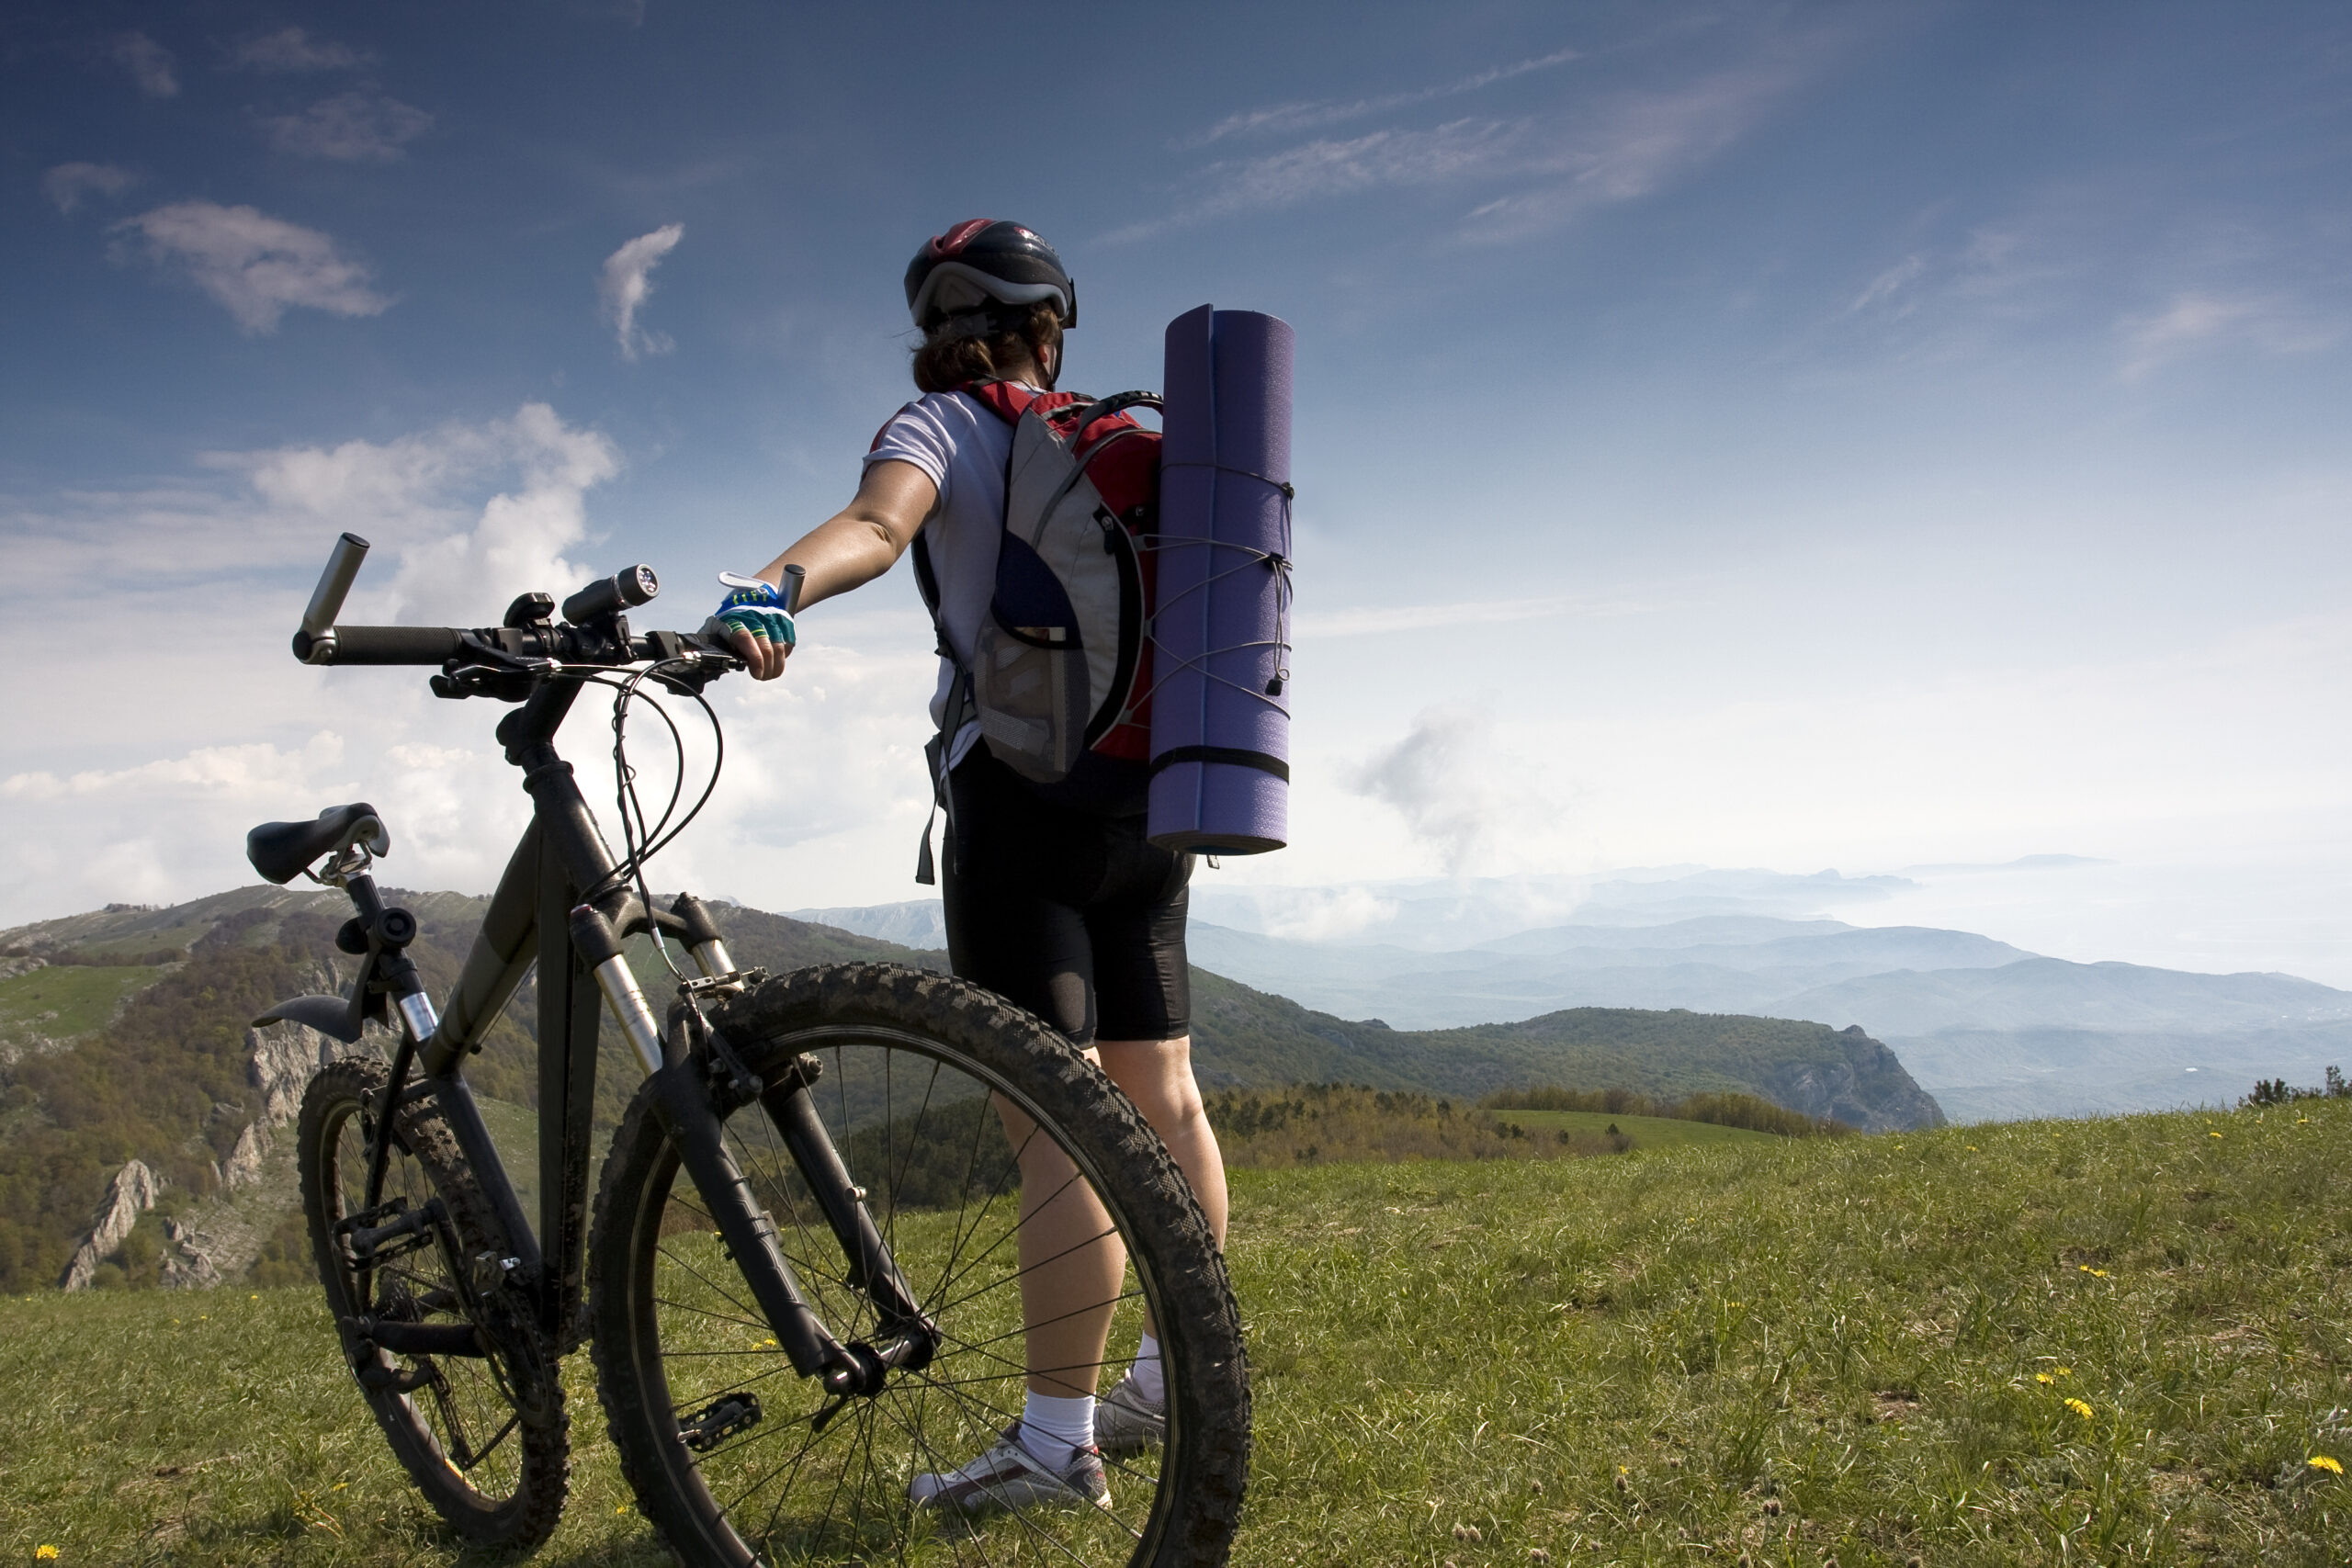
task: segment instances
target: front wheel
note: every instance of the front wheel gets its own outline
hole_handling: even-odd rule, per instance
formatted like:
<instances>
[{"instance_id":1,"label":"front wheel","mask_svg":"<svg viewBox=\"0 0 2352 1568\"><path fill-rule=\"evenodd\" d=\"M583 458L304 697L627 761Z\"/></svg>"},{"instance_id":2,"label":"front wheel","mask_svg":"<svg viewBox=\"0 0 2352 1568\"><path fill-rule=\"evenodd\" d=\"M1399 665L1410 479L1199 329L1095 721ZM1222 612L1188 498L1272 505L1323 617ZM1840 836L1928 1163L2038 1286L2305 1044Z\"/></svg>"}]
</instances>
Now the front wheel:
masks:
<instances>
[{"instance_id":1,"label":"front wheel","mask_svg":"<svg viewBox=\"0 0 2352 1568\"><path fill-rule=\"evenodd\" d=\"M472 1544L529 1550L545 1540L560 1518L568 1489L568 1420L554 1368L526 1323L510 1320L485 1293L481 1258L492 1258L487 1204L449 1130L430 1101L411 1101L396 1112L384 1182L372 1200L368 1190L369 1139L389 1074L376 1060L350 1057L321 1070L305 1093L299 1127L298 1167L313 1252L346 1360L393 1450L433 1507Z\"/></svg>"},{"instance_id":2,"label":"front wheel","mask_svg":"<svg viewBox=\"0 0 2352 1568\"><path fill-rule=\"evenodd\" d=\"M731 1002L715 1020L752 1073L772 1086L819 1068L810 1097L916 1303L939 1330L933 1359L835 1408L817 1382L797 1377L743 1285L654 1110L651 1089L640 1091L618 1131L598 1196L591 1283L599 1387L620 1459L642 1507L690 1568L802 1562L1215 1565L1227 1558L1249 1461L1249 1398L1236 1303L1204 1214L1165 1148L1111 1082L1040 1021L964 982L895 965L841 965L800 970ZM974 1461L1021 1415L1035 1344L1083 1319L1095 1345L1050 1370L1057 1388L1104 1394L1134 1359L1147 1311L1159 1327L1170 1398L1160 1443L1104 1455L1108 1497L1091 1507L1050 1496L978 1511L910 1501L910 1483ZM722 1110L727 1144L782 1233L785 1255L818 1317L845 1346L876 1335L876 1317L761 1100ZM1083 1294L1067 1290L1024 1358L1023 1285L1087 1259ZM1039 1252L1039 1235L1090 1200L1101 1230ZM1054 1190L1023 1192L1023 1169L1054 1172ZM1023 1213L1033 1215L1024 1270Z\"/></svg>"}]
</instances>

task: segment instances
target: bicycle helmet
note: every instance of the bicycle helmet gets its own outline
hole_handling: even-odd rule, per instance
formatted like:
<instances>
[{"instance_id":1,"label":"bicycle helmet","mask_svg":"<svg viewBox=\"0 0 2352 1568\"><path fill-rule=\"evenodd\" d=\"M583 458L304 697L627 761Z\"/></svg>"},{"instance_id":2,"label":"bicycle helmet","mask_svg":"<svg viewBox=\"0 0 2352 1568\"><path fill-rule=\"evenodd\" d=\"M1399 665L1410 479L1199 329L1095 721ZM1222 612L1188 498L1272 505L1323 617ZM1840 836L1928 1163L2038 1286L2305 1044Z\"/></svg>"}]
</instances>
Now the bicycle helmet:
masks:
<instances>
[{"instance_id":1,"label":"bicycle helmet","mask_svg":"<svg viewBox=\"0 0 2352 1568\"><path fill-rule=\"evenodd\" d=\"M1015 307L1053 300L1064 328L1076 325L1075 287L1054 249L1035 231L1012 221L978 219L963 221L926 242L910 264L904 278L909 308L918 329L929 333L948 318L981 310L1001 318L999 306Z\"/></svg>"}]
</instances>

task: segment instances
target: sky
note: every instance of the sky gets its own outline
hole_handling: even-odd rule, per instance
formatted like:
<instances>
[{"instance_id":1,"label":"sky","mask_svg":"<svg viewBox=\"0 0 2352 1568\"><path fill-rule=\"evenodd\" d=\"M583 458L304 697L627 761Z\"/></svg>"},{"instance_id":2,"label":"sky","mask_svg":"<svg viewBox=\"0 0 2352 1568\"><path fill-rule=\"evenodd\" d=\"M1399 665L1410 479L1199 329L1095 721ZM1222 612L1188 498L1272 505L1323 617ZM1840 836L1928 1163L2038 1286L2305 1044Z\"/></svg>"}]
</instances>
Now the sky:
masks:
<instances>
[{"instance_id":1,"label":"sky","mask_svg":"<svg viewBox=\"0 0 2352 1568\"><path fill-rule=\"evenodd\" d=\"M911 393L901 272L922 239L967 216L1015 217L1057 244L1080 285L1065 383L1098 392L1159 385L1164 323L1202 302L1283 315L1298 333L1293 847L1210 872L1238 887L1697 863L1853 874L2063 853L2114 863L2098 890L2048 875L1896 908L2071 957L2292 972L2352 987L2352 15L2338 4L1220 6L987 8L548 0L478 5L96 4L11 6L0 32L0 620L17 656L0 706L0 923L243 884L243 829L365 797L389 817L391 884L486 890L524 818L524 796L490 744L491 706L432 699L417 672L300 667L286 642L338 530L375 543L346 619L484 625L514 596L647 561L666 585L639 624L698 625L725 570L752 570L848 499L872 431ZM911 897L932 640L906 569L809 614L787 679L717 687L728 761L713 804L653 878L777 909ZM584 713L568 740L593 801L610 799L607 731Z\"/></svg>"}]
</instances>

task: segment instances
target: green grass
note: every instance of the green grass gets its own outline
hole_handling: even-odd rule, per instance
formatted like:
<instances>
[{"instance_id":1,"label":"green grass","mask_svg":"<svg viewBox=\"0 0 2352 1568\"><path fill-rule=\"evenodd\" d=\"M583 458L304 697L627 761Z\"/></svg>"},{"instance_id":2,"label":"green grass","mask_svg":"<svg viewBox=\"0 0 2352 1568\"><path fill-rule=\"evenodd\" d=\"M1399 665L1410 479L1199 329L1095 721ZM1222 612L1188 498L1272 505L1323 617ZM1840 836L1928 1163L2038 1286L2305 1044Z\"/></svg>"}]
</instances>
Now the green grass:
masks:
<instances>
[{"instance_id":1,"label":"green grass","mask_svg":"<svg viewBox=\"0 0 2352 1568\"><path fill-rule=\"evenodd\" d=\"M150 966L75 965L50 965L0 982L0 1038L20 1040L34 1034L60 1041L95 1030L111 1020L125 996L160 978L163 971Z\"/></svg>"},{"instance_id":2,"label":"green grass","mask_svg":"<svg viewBox=\"0 0 2352 1568\"><path fill-rule=\"evenodd\" d=\"M2010 1124L1838 1140L1746 1139L1627 1159L1328 1167L1236 1173L1232 1262L1256 1366L1258 1461L1237 1564L1528 1564L1538 1548L1555 1563L1858 1564L2342 1563L2352 1560L2352 1484L2306 1464L2314 1454L2352 1461L2352 1104L2321 1103L2248 1112ZM402 1481L337 1363L322 1312L307 1291L17 1298L0 1303L0 1401L11 1431L0 1461L0 1564L55 1542L62 1563L445 1563L462 1560ZM570 1367L579 1453L571 1512L540 1562L662 1563L601 1440L584 1356Z\"/></svg>"},{"instance_id":3,"label":"green grass","mask_svg":"<svg viewBox=\"0 0 2352 1568\"><path fill-rule=\"evenodd\" d=\"M1521 1124L1531 1132L1568 1131L1604 1134L1613 1127L1633 1139L1635 1149L1655 1151L1696 1146L1710 1146L1771 1140L1773 1134L1684 1120L1591 1111L1535 1111L1513 1109L1491 1112L1498 1122Z\"/></svg>"}]
</instances>

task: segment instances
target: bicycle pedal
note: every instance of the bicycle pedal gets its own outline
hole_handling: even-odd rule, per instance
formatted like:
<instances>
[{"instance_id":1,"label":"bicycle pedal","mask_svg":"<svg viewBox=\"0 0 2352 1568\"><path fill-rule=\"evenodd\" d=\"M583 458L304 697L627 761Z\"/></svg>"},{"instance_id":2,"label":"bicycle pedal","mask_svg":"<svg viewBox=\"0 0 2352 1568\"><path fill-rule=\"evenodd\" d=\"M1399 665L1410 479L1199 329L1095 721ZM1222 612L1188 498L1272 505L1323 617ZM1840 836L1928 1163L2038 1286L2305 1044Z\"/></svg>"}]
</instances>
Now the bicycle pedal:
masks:
<instances>
[{"instance_id":1,"label":"bicycle pedal","mask_svg":"<svg viewBox=\"0 0 2352 1568\"><path fill-rule=\"evenodd\" d=\"M707 1452L729 1437L760 1423L763 1415L757 1395L746 1392L725 1396L696 1414L678 1418L678 1439L696 1452Z\"/></svg>"}]
</instances>

